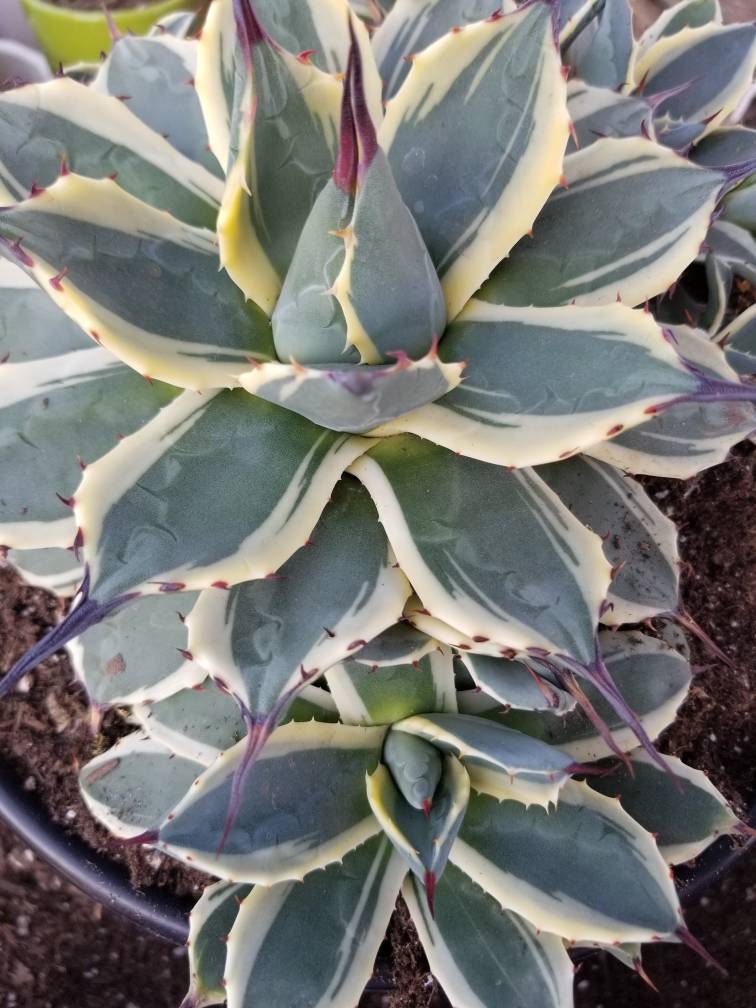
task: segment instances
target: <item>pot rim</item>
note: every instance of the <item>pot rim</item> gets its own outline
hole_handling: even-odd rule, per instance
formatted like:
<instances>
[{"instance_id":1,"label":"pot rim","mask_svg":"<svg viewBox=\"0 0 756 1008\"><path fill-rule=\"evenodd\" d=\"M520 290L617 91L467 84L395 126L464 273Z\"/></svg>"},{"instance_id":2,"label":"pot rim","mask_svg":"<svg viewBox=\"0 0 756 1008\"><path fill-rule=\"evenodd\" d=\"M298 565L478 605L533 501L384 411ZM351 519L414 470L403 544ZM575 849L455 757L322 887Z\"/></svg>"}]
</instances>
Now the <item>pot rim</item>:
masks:
<instances>
[{"instance_id":1,"label":"pot rim","mask_svg":"<svg viewBox=\"0 0 756 1008\"><path fill-rule=\"evenodd\" d=\"M22 8L29 8L38 10L45 13L53 12L58 16L86 23L101 23L104 19L103 9L85 10L68 7L49 0L20 0ZM140 0L137 6L111 10L110 13L117 25L120 20L126 20L134 16L143 16L157 9L159 14L171 12L169 8L179 9L178 0ZM197 0L181 0L188 10L197 6Z\"/></svg>"}]
</instances>

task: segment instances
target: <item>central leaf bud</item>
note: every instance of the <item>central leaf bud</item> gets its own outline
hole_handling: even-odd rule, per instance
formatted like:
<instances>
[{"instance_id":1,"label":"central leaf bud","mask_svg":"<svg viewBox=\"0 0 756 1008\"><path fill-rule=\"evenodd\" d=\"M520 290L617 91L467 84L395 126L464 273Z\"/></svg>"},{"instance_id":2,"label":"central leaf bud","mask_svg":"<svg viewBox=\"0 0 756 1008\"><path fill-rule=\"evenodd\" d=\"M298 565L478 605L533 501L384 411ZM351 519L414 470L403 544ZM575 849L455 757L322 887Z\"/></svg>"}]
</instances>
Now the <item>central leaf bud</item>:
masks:
<instances>
[{"instance_id":1,"label":"central leaf bud","mask_svg":"<svg viewBox=\"0 0 756 1008\"><path fill-rule=\"evenodd\" d=\"M377 144L375 129L365 101L360 53L353 37L343 96L339 153L332 177L319 196L304 227L273 315L274 343L279 360L307 364L379 364L403 354L416 360L426 354L442 334L446 323L446 309L440 282L415 222L400 195L386 157Z\"/></svg>"},{"instance_id":2,"label":"central leaf bud","mask_svg":"<svg viewBox=\"0 0 756 1008\"><path fill-rule=\"evenodd\" d=\"M443 762L441 753L429 742L412 734L390 731L387 736L384 748L383 759L397 787L409 805L416 809L426 811L431 808L436 791L443 772Z\"/></svg>"}]
</instances>

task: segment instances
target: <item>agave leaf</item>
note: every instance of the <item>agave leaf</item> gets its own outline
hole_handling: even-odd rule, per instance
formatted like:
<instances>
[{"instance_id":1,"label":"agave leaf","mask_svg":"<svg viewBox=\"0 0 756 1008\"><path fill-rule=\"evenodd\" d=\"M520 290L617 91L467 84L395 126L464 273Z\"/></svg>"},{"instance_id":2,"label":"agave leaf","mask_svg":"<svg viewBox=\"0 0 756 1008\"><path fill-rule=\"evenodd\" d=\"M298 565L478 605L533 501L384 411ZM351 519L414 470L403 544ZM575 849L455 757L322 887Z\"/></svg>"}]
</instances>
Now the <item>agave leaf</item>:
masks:
<instances>
[{"instance_id":1,"label":"agave leaf","mask_svg":"<svg viewBox=\"0 0 756 1008\"><path fill-rule=\"evenodd\" d=\"M463 1005L467 1008L488 1008L492 1005L519 1004L537 1005L541 1008L561 1008L572 1003L573 967L561 940L554 935L540 933L521 917L502 907L453 864L449 864L436 889L433 916L427 909L419 883L413 878L407 879L402 891L433 973L454 1005Z\"/></svg>"},{"instance_id":2,"label":"agave leaf","mask_svg":"<svg viewBox=\"0 0 756 1008\"><path fill-rule=\"evenodd\" d=\"M190 988L181 1008L199 1008L224 1002L226 998L224 982L227 953L227 942L243 902L252 890L252 886L221 881L207 887L190 913L188 946L190 973Z\"/></svg>"},{"instance_id":3,"label":"agave leaf","mask_svg":"<svg viewBox=\"0 0 756 1008\"><path fill-rule=\"evenodd\" d=\"M13 256L74 322L141 374L195 389L226 387L236 384L235 376L249 368L250 358L266 360L274 355L269 323L258 307L245 304L244 296L218 267L217 241L210 232L184 224L128 195L110 180L95 181L69 174L40 194L0 214L0 234L7 255Z\"/></svg>"},{"instance_id":4,"label":"agave leaf","mask_svg":"<svg viewBox=\"0 0 756 1008\"><path fill-rule=\"evenodd\" d=\"M620 766L607 776L590 780L590 787L608 797L618 797L623 808L635 821L655 836L660 852L669 864L680 864L695 858L720 836L733 832L739 823L721 794L701 771L688 767L677 758L666 756L662 758L673 774L666 773L648 759L645 753L637 751L630 754L631 775L626 767Z\"/></svg>"},{"instance_id":5,"label":"agave leaf","mask_svg":"<svg viewBox=\"0 0 756 1008\"><path fill-rule=\"evenodd\" d=\"M638 41L638 55L643 54L661 38L673 35L687 27L700 27L713 22L721 24L722 16L719 0L679 0L681 1L663 11L659 15L643 33Z\"/></svg>"},{"instance_id":6,"label":"agave leaf","mask_svg":"<svg viewBox=\"0 0 756 1008\"><path fill-rule=\"evenodd\" d=\"M182 619L194 602L197 593L186 593L180 597L167 595L147 597L113 613L69 644L68 648L75 673L86 689L90 702L98 708L160 700L182 689L189 689L202 683L207 673L186 654L187 634Z\"/></svg>"},{"instance_id":7,"label":"agave leaf","mask_svg":"<svg viewBox=\"0 0 756 1008\"><path fill-rule=\"evenodd\" d=\"M196 86L210 138L211 149L224 169L229 164L237 73L241 73L242 54L238 50L233 0L216 0L208 11L200 39L197 64ZM302 55L318 69L332 73L345 72L349 47L348 6L343 0L325 0L283 3L278 0L256 0L254 10L268 34L291 54ZM381 119L381 82L369 49L369 40L365 27L353 16L351 21L366 67L366 85L370 107L376 123Z\"/></svg>"},{"instance_id":8,"label":"agave leaf","mask_svg":"<svg viewBox=\"0 0 756 1008\"><path fill-rule=\"evenodd\" d=\"M477 635L474 639L434 616L425 608L417 595L412 595L406 604L403 618L421 633L431 636L457 650L463 652L497 657L504 656L511 657L512 649L497 643L482 635Z\"/></svg>"},{"instance_id":9,"label":"agave leaf","mask_svg":"<svg viewBox=\"0 0 756 1008\"><path fill-rule=\"evenodd\" d=\"M536 928L561 935L568 940L617 941L644 941L673 934L679 925L679 907L673 882L652 838L617 803L595 793L586 785L570 781L564 786L555 810L530 807L473 792L459 836L451 851L449 859L494 897L504 907L527 918Z\"/></svg>"},{"instance_id":10,"label":"agave leaf","mask_svg":"<svg viewBox=\"0 0 756 1008\"><path fill-rule=\"evenodd\" d=\"M750 375L756 373L756 306L751 306L728 325L721 336L725 342L725 351L727 362L736 372L742 375Z\"/></svg>"},{"instance_id":11,"label":"agave leaf","mask_svg":"<svg viewBox=\"0 0 756 1008\"><path fill-rule=\"evenodd\" d=\"M76 592L84 574L82 565L76 561L72 549L51 548L16 550L10 549L7 554L7 561L27 583L53 593L62 598L71 598ZM73 543L75 535L75 522L71 518L69 534L65 538Z\"/></svg>"},{"instance_id":12,"label":"agave leaf","mask_svg":"<svg viewBox=\"0 0 756 1008\"><path fill-rule=\"evenodd\" d=\"M244 583L228 591L214 589L204 592L189 619L189 647L203 665L231 692L256 726L261 741L270 732L302 687L363 646L365 642L395 622L410 590L405 577L396 567L370 497L355 480L341 480L313 533L310 545L297 551L281 570L279 578Z\"/></svg>"},{"instance_id":13,"label":"agave leaf","mask_svg":"<svg viewBox=\"0 0 756 1008\"><path fill-rule=\"evenodd\" d=\"M742 227L725 220L718 220L713 224L708 233L706 242L710 255L716 257L720 262L729 267L734 274L752 282L756 282L756 237Z\"/></svg>"},{"instance_id":14,"label":"agave leaf","mask_svg":"<svg viewBox=\"0 0 756 1008\"><path fill-rule=\"evenodd\" d=\"M466 360L464 381L440 400L377 428L373 433L411 432L462 455L501 466L521 468L561 459L615 436L620 430L647 422L650 411L686 395L695 395L701 380L686 367L650 315L617 304L600 307L514 308L472 300L446 333L439 352L443 360Z\"/></svg>"},{"instance_id":15,"label":"agave leaf","mask_svg":"<svg viewBox=\"0 0 756 1008\"><path fill-rule=\"evenodd\" d=\"M623 943L616 945L610 945L599 943L587 943L576 946L582 948L587 948L598 949L610 955L627 968L634 970L640 973L639 967L642 967L642 943Z\"/></svg>"},{"instance_id":16,"label":"agave leaf","mask_svg":"<svg viewBox=\"0 0 756 1008\"><path fill-rule=\"evenodd\" d=\"M558 305L562 304L607 305L619 298L627 305L638 305L666 290L697 254L706 234L724 176L684 162L677 154L652 141L640 138L605 138L564 160L568 188L555 191L534 225L534 238L524 238L484 285L479 296L494 303L513 305Z\"/></svg>"},{"instance_id":17,"label":"agave leaf","mask_svg":"<svg viewBox=\"0 0 756 1008\"><path fill-rule=\"evenodd\" d=\"M516 775L490 765L465 763L472 788L477 792L495 797L499 801L514 801L527 807L536 806L549 810L558 802L561 789L569 778L565 776L558 778L523 771Z\"/></svg>"},{"instance_id":18,"label":"agave leaf","mask_svg":"<svg viewBox=\"0 0 756 1008\"><path fill-rule=\"evenodd\" d=\"M605 0L597 14L581 32L562 49L566 54L566 61L574 70L576 75L588 84L615 90L632 81L632 68L634 57L634 44L631 7L628 0ZM570 0L564 6L564 14L579 10L582 0Z\"/></svg>"},{"instance_id":19,"label":"agave leaf","mask_svg":"<svg viewBox=\"0 0 756 1008\"><path fill-rule=\"evenodd\" d=\"M199 763L179 757L157 742L146 738L140 733L134 733L121 740L113 747L88 762L81 771L79 778L80 789L85 802L94 816L119 838L128 839L136 837L158 825L191 788L194 780L203 768Z\"/></svg>"},{"instance_id":20,"label":"agave leaf","mask_svg":"<svg viewBox=\"0 0 756 1008\"><path fill-rule=\"evenodd\" d=\"M274 341L279 358L294 363L316 364L347 361L375 365L397 356L399 365L410 365L408 358L429 354L424 366L415 366L409 381L435 374L439 380L430 382L436 390L460 372L439 372L434 349L447 321L440 283L412 215L403 202L383 151L378 148L374 127L366 108L361 61L356 46L345 81L341 113L339 153L332 177L318 197L301 234L273 316ZM376 290L390 292L390 298L375 298ZM401 383L407 394L407 380L394 376L393 381ZM373 379L386 376L386 372L372 371ZM388 393L384 393L382 408L386 411ZM418 389L408 397L418 398Z\"/></svg>"},{"instance_id":21,"label":"agave leaf","mask_svg":"<svg viewBox=\"0 0 756 1008\"><path fill-rule=\"evenodd\" d=\"M350 6L358 15L362 19L373 29L380 24L392 8L396 0L349 0Z\"/></svg>"},{"instance_id":22,"label":"agave leaf","mask_svg":"<svg viewBox=\"0 0 756 1008\"><path fill-rule=\"evenodd\" d=\"M756 411L751 403L684 403L673 406L652 418L642 426L620 434L617 438L587 449L587 454L628 472L686 479L707 468L725 460L731 447L756 428ZM680 326L673 329L678 348L685 357L705 373L732 381L738 377L726 361L721 350L702 333Z\"/></svg>"},{"instance_id":23,"label":"agave leaf","mask_svg":"<svg viewBox=\"0 0 756 1008\"><path fill-rule=\"evenodd\" d=\"M748 162L756 158L756 130L738 125L717 128L701 140L689 154L690 159L700 165L711 168L724 167Z\"/></svg>"},{"instance_id":24,"label":"agave leaf","mask_svg":"<svg viewBox=\"0 0 756 1008\"><path fill-rule=\"evenodd\" d=\"M231 138L231 122L233 110L236 75L237 36L234 15L234 0L217 0L208 7L198 46L195 85L209 139L209 147L225 173L229 163Z\"/></svg>"},{"instance_id":25,"label":"agave leaf","mask_svg":"<svg viewBox=\"0 0 756 1008\"><path fill-rule=\"evenodd\" d=\"M84 533L85 553L91 574L91 596L101 601L135 590L146 593L205 588L219 581L229 585L274 573L310 535L343 469L367 447L365 441L323 430L292 413L237 391L203 395L184 393L142 429L86 470L76 497L75 514ZM207 538L208 521L217 533ZM257 487L254 496L247 493L250 486Z\"/></svg>"},{"instance_id":26,"label":"agave leaf","mask_svg":"<svg viewBox=\"0 0 756 1008\"><path fill-rule=\"evenodd\" d=\"M704 135L714 130L733 112L751 85L756 67L756 26L749 24L709 24L699 27L686 27L672 35L662 37L639 56L635 68L636 81L643 81L645 93L676 91L657 107L657 114L671 116L678 120L705 124ZM701 67L706 67L706 72L702 74Z\"/></svg>"},{"instance_id":27,"label":"agave leaf","mask_svg":"<svg viewBox=\"0 0 756 1008\"><path fill-rule=\"evenodd\" d=\"M608 584L608 566L601 550L600 540L576 521L534 473L510 472L454 454L417 438L402 436L383 440L352 468L371 493L398 561L425 605L439 618L472 637L482 636L521 652L532 646L563 652L590 663L593 657L595 620ZM473 514L468 505L473 497L477 501ZM554 617L557 596L559 619Z\"/></svg>"},{"instance_id":28,"label":"agave leaf","mask_svg":"<svg viewBox=\"0 0 756 1008\"><path fill-rule=\"evenodd\" d=\"M565 88L548 5L536 2L508 16L497 14L444 36L416 57L403 86L389 104L378 140L388 155L401 195L417 222L443 285L449 318L454 318L484 279L529 229L560 176L568 132Z\"/></svg>"},{"instance_id":29,"label":"agave leaf","mask_svg":"<svg viewBox=\"0 0 756 1008\"><path fill-rule=\"evenodd\" d=\"M381 76L375 62L367 29L351 10L347 0L260 0L254 0L254 9L263 27L279 45L293 54L306 54L308 60L320 69L334 75L340 75L346 71L350 47L350 28L354 33L363 64L367 105L376 126L383 117Z\"/></svg>"},{"instance_id":30,"label":"agave leaf","mask_svg":"<svg viewBox=\"0 0 756 1008\"><path fill-rule=\"evenodd\" d=\"M444 772L444 764L440 749L416 735L388 730L382 753L382 760L389 770L394 781L406 802L413 808L427 813L430 808Z\"/></svg>"},{"instance_id":31,"label":"agave leaf","mask_svg":"<svg viewBox=\"0 0 756 1008\"><path fill-rule=\"evenodd\" d=\"M563 56L572 44L592 23L598 16L603 8L605 0L584 0L584 2L568 0L568 2L560 5L557 10L556 17L560 50Z\"/></svg>"},{"instance_id":32,"label":"agave leaf","mask_svg":"<svg viewBox=\"0 0 756 1008\"><path fill-rule=\"evenodd\" d=\"M375 57L384 85L385 100L389 100L395 95L405 80L414 57L451 30L489 17L493 10L490 0L411 0L398 0L374 33L372 44ZM506 0L501 6L503 13L510 14L517 8L513 0Z\"/></svg>"},{"instance_id":33,"label":"agave leaf","mask_svg":"<svg viewBox=\"0 0 756 1008\"><path fill-rule=\"evenodd\" d=\"M297 879L338 859L380 830L370 808L365 791L365 774L375 770L386 730L309 722L279 727L262 751L254 768L254 785L243 791L239 812L229 829L226 821L237 763L244 758L244 741L221 756L202 776L170 820L164 822L155 841L156 846L213 874L265 885Z\"/></svg>"},{"instance_id":34,"label":"agave leaf","mask_svg":"<svg viewBox=\"0 0 756 1008\"><path fill-rule=\"evenodd\" d=\"M163 15L148 32L148 37L164 37L166 34L178 38L186 38L199 30L198 22L200 15L191 11L180 11Z\"/></svg>"},{"instance_id":35,"label":"agave leaf","mask_svg":"<svg viewBox=\"0 0 756 1008\"><path fill-rule=\"evenodd\" d=\"M298 1002L323 1008L351 1008L356 1004L372 972L375 958L385 933L407 867L384 837L373 838L347 854L342 863L308 876L303 883L281 883L269 889L255 888L242 906L229 939L226 994L229 1008L243 1008L251 1004L294 1005ZM302 921L318 922L303 944Z\"/></svg>"},{"instance_id":36,"label":"agave leaf","mask_svg":"<svg viewBox=\"0 0 756 1008\"><path fill-rule=\"evenodd\" d=\"M603 631L599 637L606 666L628 706L635 712L649 737L655 740L673 720L690 687L691 671L687 661L665 643L636 632L617 632ZM547 712L510 711L504 714L492 711L482 715L547 743L581 763L588 763L611 754L612 750L580 707L562 716ZM621 750L627 751L636 747L635 735L591 683L583 683L585 695L609 729L615 746Z\"/></svg>"},{"instance_id":37,"label":"agave leaf","mask_svg":"<svg viewBox=\"0 0 756 1008\"><path fill-rule=\"evenodd\" d=\"M339 720L338 710L334 701L327 690L317 686L306 685L293 702L285 716L284 723L310 721L314 720L323 722L334 723Z\"/></svg>"},{"instance_id":38,"label":"agave leaf","mask_svg":"<svg viewBox=\"0 0 756 1008\"><path fill-rule=\"evenodd\" d=\"M439 283L412 218L400 199L382 152L378 150L355 195L343 192L333 179L323 190L306 224L272 319L278 357L295 365L278 365L246 377L247 388L275 401L285 395L288 405L315 419L332 418L338 427L364 430L396 415L405 399L420 404L458 384L462 365L440 365L433 346L445 327L445 309ZM300 369L297 364L331 365L326 370ZM377 290L392 291L390 301L375 296ZM397 356L395 367L374 366Z\"/></svg>"},{"instance_id":39,"label":"agave leaf","mask_svg":"<svg viewBox=\"0 0 756 1008\"><path fill-rule=\"evenodd\" d=\"M722 214L721 221L733 224L747 231L752 235L756 234L756 185L749 185L739 187L727 194L722 203Z\"/></svg>"},{"instance_id":40,"label":"agave leaf","mask_svg":"<svg viewBox=\"0 0 756 1008\"><path fill-rule=\"evenodd\" d=\"M247 728L237 702L209 678L202 683L155 702L144 702L133 705L132 716L143 731L178 755L186 757L208 766L224 751L232 747L246 735ZM335 704L327 691L315 686L306 686L288 710L285 720L335 722L339 719Z\"/></svg>"},{"instance_id":41,"label":"agave leaf","mask_svg":"<svg viewBox=\"0 0 756 1008\"><path fill-rule=\"evenodd\" d=\"M340 718L344 723L365 725L378 724L389 725L410 715L435 711L456 711L456 700L451 652L439 649L411 663L373 667L351 660L331 668L325 675L329 689L338 706Z\"/></svg>"},{"instance_id":42,"label":"agave leaf","mask_svg":"<svg viewBox=\"0 0 756 1008\"><path fill-rule=\"evenodd\" d=\"M698 328L705 330L709 335L717 332L723 323L732 291L733 271L731 264L715 255L707 255L704 262L707 287L707 300L702 314L698 317L698 312L691 310L689 315L683 306L681 321L689 324L691 319L695 321ZM662 307L658 311L662 314L666 308ZM681 293L684 298L685 294L683 286Z\"/></svg>"},{"instance_id":43,"label":"agave leaf","mask_svg":"<svg viewBox=\"0 0 756 1008\"><path fill-rule=\"evenodd\" d=\"M430 804L423 811L413 807L402 796L386 766L381 763L367 779L367 792L371 807L384 832L416 877L425 888L428 905L432 908L436 884L443 876L447 863L450 849L457 835L466 811L470 793L470 780L462 764L452 756L445 756L443 763L443 773Z\"/></svg>"},{"instance_id":44,"label":"agave leaf","mask_svg":"<svg viewBox=\"0 0 756 1008\"><path fill-rule=\"evenodd\" d=\"M353 654L354 660L373 668L383 667L401 664L412 664L438 648L438 641L417 630L408 622L400 622L377 635L365 646Z\"/></svg>"},{"instance_id":45,"label":"agave leaf","mask_svg":"<svg viewBox=\"0 0 756 1008\"><path fill-rule=\"evenodd\" d=\"M491 656L463 652L462 660L477 688L507 708L532 711L548 711L558 716L574 708L574 702L569 695L523 663ZM468 714L473 711L461 711Z\"/></svg>"},{"instance_id":46,"label":"agave leaf","mask_svg":"<svg viewBox=\"0 0 756 1008\"><path fill-rule=\"evenodd\" d=\"M575 764L571 757L532 737L510 729L495 721L465 714L432 714L412 716L394 725L391 732L404 732L432 743L435 748L459 757L469 774L472 785L476 789L529 804L533 802L545 806L557 799L561 789L574 769Z\"/></svg>"},{"instance_id":47,"label":"agave leaf","mask_svg":"<svg viewBox=\"0 0 756 1008\"><path fill-rule=\"evenodd\" d=\"M244 737L246 729L238 707L232 698L209 679L192 688L183 690L156 702L137 703L132 708L132 717L142 731L174 753L208 767L224 750L229 749Z\"/></svg>"},{"instance_id":48,"label":"agave leaf","mask_svg":"<svg viewBox=\"0 0 756 1008\"><path fill-rule=\"evenodd\" d=\"M336 152L337 127L342 88L337 80L314 65L278 48L251 14L252 21L245 27L247 15L239 13L239 48L227 181L218 221L218 232L222 264L244 293L270 314L275 304L300 235L314 203L332 170ZM247 0L239 3L239 10L247 7Z\"/></svg>"},{"instance_id":49,"label":"agave leaf","mask_svg":"<svg viewBox=\"0 0 756 1008\"><path fill-rule=\"evenodd\" d=\"M222 184L203 167L178 152L161 136L132 115L123 102L66 78L61 79L4 92L0 98L0 195L6 201L23 201L33 187L51 186L61 173L62 164L80 175L98 179L115 174L122 189L159 210L166 211L189 224L213 228L222 194Z\"/></svg>"},{"instance_id":50,"label":"agave leaf","mask_svg":"<svg viewBox=\"0 0 756 1008\"><path fill-rule=\"evenodd\" d=\"M181 154L204 167L213 174L223 177L218 163L208 148L208 136L194 83L198 44L167 33L148 38L122 37L116 41L91 84L92 90L120 98L129 111L164 139Z\"/></svg>"},{"instance_id":51,"label":"agave leaf","mask_svg":"<svg viewBox=\"0 0 756 1008\"><path fill-rule=\"evenodd\" d=\"M700 123L680 121L669 115L665 114L656 119L654 125L654 132L659 143L680 154L684 154L704 133L705 124Z\"/></svg>"},{"instance_id":52,"label":"agave leaf","mask_svg":"<svg viewBox=\"0 0 756 1008\"><path fill-rule=\"evenodd\" d=\"M0 423L5 433L0 453L0 542L13 548L70 547L77 531L68 504L81 478L81 466L97 459L115 444L119 435L127 435L147 422L175 393L165 385L149 385L102 348L97 346L20 270L9 262L0 261Z\"/></svg>"},{"instance_id":53,"label":"agave leaf","mask_svg":"<svg viewBox=\"0 0 756 1008\"><path fill-rule=\"evenodd\" d=\"M538 474L580 521L602 538L605 557L617 572L612 581L607 599L609 605L601 620L610 627L626 623L639 623L658 614L675 612L678 606L679 582L679 559L676 527L659 509L638 483L612 467L585 456L538 468Z\"/></svg>"},{"instance_id":54,"label":"agave leaf","mask_svg":"<svg viewBox=\"0 0 756 1008\"><path fill-rule=\"evenodd\" d=\"M603 137L632 137L641 135L644 129L652 130L651 120L652 112L650 104L641 98L633 96L624 96L604 87L593 87L580 80L571 80L568 84L568 108L572 122L572 136L567 153L587 147Z\"/></svg>"},{"instance_id":55,"label":"agave leaf","mask_svg":"<svg viewBox=\"0 0 756 1008\"><path fill-rule=\"evenodd\" d=\"M400 564L424 602L440 618L472 637L484 636L501 645L523 651L532 646L565 652L581 660L591 661L595 615L606 590L608 569L598 539L577 522L532 472L512 473L465 458L413 437L403 436L380 441L352 470L368 487ZM551 592L559 594L560 621L552 619ZM472 493L477 500L474 517L466 506ZM444 486L444 495L429 495L428 488Z\"/></svg>"}]
</instances>

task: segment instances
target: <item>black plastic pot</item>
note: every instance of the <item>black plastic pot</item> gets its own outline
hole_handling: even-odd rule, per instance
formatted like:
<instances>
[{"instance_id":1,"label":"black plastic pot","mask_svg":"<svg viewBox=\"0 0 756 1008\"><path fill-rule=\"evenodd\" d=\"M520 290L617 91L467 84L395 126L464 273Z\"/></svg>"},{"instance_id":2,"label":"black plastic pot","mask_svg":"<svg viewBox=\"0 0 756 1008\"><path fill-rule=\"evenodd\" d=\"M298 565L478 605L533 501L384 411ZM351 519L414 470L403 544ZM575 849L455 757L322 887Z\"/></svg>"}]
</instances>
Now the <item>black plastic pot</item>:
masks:
<instances>
[{"instance_id":1,"label":"black plastic pot","mask_svg":"<svg viewBox=\"0 0 756 1008\"><path fill-rule=\"evenodd\" d=\"M0 818L32 849L55 870L95 901L114 910L157 937L175 945L185 944L188 934L188 917L192 901L172 896L163 890L149 889L137 893L131 886L126 868L94 852L81 840L50 820L37 797L23 789L16 775L7 767L0 765ZM682 905L690 906L716 881L725 874L739 857L756 843L756 837L736 847L729 838L723 837L704 852L691 867L679 868L676 873ZM367 987L368 1004L378 1004L383 993L391 990L389 964L379 962L377 974ZM749 818L756 822L756 804Z\"/></svg>"}]
</instances>

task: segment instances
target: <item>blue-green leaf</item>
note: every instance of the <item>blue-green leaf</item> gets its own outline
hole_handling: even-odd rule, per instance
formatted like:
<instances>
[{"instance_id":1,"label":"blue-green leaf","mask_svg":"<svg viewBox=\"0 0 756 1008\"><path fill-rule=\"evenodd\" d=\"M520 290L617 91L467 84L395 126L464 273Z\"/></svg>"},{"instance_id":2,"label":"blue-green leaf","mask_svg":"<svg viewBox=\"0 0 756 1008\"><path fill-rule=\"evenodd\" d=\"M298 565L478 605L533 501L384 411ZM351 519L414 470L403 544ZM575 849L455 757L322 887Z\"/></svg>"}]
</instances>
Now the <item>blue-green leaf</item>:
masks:
<instances>
[{"instance_id":1,"label":"blue-green leaf","mask_svg":"<svg viewBox=\"0 0 756 1008\"><path fill-rule=\"evenodd\" d=\"M208 136L195 87L197 43L178 38L168 32L148 38L122 37L115 43L91 84L92 89L122 99L129 111L167 141L179 153L202 165L212 173L222 177L220 166L208 147Z\"/></svg>"},{"instance_id":2,"label":"blue-green leaf","mask_svg":"<svg viewBox=\"0 0 756 1008\"><path fill-rule=\"evenodd\" d=\"M671 937L680 925L679 906L672 879L652 837L613 801L592 791L587 785L569 782L563 789L555 809L546 810L473 792L459 836L449 859L508 909L525 917L535 927L573 940L616 941L648 941L655 937Z\"/></svg>"},{"instance_id":3,"label":"blue-green leaf","mask_svg":"<svg viewBox=\"0 0 756 1008\"><path fill-rule=\"evenodd\" d=\"M71 547L77 530L69 505L81 478L81 467L95 461L115 445L119 436L126 436L150 420L175 395L171 388L158 384L152 386L91 340L20 270L8 262L0 261L0 401L0 424L4 432L0 444L0 542L9 547ZM75 562L71 553L69 567Z\"/></svg>"},{"instance_id":4,"label":"blue-green leaf","mask_svg":"<svg viewBox=\"0 0 756 1008\"><path fill-rule=\"evenodd\" d=\"M450 864L436 887L434 915L429 912L420 886L413 878L406 881L403 891L433 974L455 1006L467 1008L490 1008L494 1006L531 1006L541 1008L564 1008L572 1003L573 967L561 940L554 935L541 933L520 916L500 907L498 903L454 865Z\"/></svg>"},{"instance_id":5,"label":"blue-green leaf","mask_svg":"<svg viewBox=\"0 0 756 1008\"><path fill-rule=\"evenodd\" d=\"M307 545L297 551L281 569L279 577L242 583L229 591L217 588L204 592L189 619L189 647L198 660L234 697L256 726L261 739L270 732L299 691L338 662L356 652L375 635L395 623L410 589L403 574L397 569L371 499L357 480L345 479L338 484Z\"/></svg>"},{"instance_id":6,"label":"blue-green leaf","mask_svg":"<svg viewBox=\"0 0 756 1008\"><path fill-rule=\"evenodd\" d=\"M217 759L161 828L155 845L213 874L266 885L299 878L342 858L346 853L380 831L370 808L365 789L365 773L372 773L379 761L385 729L322 724L315 721L279 727L259 756L249 786L242 793L239 811L229 829L226 821L237 762L243 757L243 742Z\"/></svg>"},{"instance_id":7,"label":"blue-green leaf","mask_svg":"<svg viewBox=\"0 0 756 1008\"><path fill-rule=\"evenodd\" d=\"M274 356L269 322L257 306L246 303L243 294L219 268L217 242L211 232L185 224L135 199L109 180L93 180L69 173L42 193L0 213L0 232L6 255L14 257L74 322L141 374L197 390L236 385L236 376L250 367L250 358L268 360Z\"/></svg>"},{"instance_id":8,"label":"blue-green leaf","mask_svg":"<svg viewBox=\"0 0 756 1008\"><path fill-rule=\"evenodd\" d=\"M341 863L308 875L303 882L285 882L268 889L256 887L244 902L229 938L226 993L229 1008L247 1008L251 1005L314 1006L321 1008L350 1008L357 1003L370 976L407 868L384 837L375 837L348 853ZM302 928L312 922L305 942Z\"/></svg>"},{"instance_id":9,"label":"blue-green leaf","mask_svg":"<svg viewBox=\"0 0 756 1008\"><path fill-rule=\"evenodd\" d=\"M721 835L733 833L739 822L723 797L704 773L686 765L676 758L664 756L664 762L672 773L666 773L641 752L630 754L630 767L619 766L606 776L590 779L592 789L610 797L617 797L628 814L655 837L661 853L670 864L680 864L694 859Z\"/></svg>"},{"instance_id":10,"label":"blue-green leaf","mask_svg":"<svg viewBox=\"0 0 756 1008\"><path fill-rule=\"evenodd\" d=\"M205 395L186 392L137 433L128 438L86 471L76 496L75 513L84 533L84 552L91 572L90 595L101 602L134 590L147 593L206 588L219 581L229 585L275 573L309 537L342 472L368 446L365 441L321 429L293 413L236 391ZM207 537L208 522L212 523L214 534ZM396 620L393 612L385 625Z\"/></svg>"},{"instance_id":11,"label":"blue-green leaf","mask_svg":"<svg viewBox=\"0 0 756 1008\"><path fill-rule=\"evenodd\" d=\"M561 174L568 131L565 84L561 74L559 53L554 41L550 6L537 1L508 16L495 15L446 35L417 56L401 89L388 105L378 140L386 151L404 202L413 214L443 285L449 318L454 318L487 276L529 229Z\"/></svg>"},{"instance_id":12,"label":"blue-green leaf","mask_svg":"<svg viewBox=\"0 0 756 1008\"><path fill-rule=\"evenodd\" d=\"M522 652L532 647L565 653L590 664L594 657L594 630L599 608L608 586L609 566L603 556L600 540L581 525L534 473L526 470L514 472L463 457L406 434L382 440L351 469L369 489L400 565L431 614L471 637L481 637Z\"/></svg>"},{"instance_id":13,"label":"blue-green leaf","mask_svg":"<svg viewBox=\"0 0 756 1008\"><path fill-rule=\"evenodd\" d=\"M696 256L705 237L724 177L716 172L698 168L653 141L640 138L606 138L568 157L564 163L568 188L555 191L533 226L534 237L524 237L484 285L479 297L501 305L563 305L568 304L607 305L619 299L634 307L665 291Z\"/></svg>"},{"instance_id":14,"label":"blue-green leaf","mask_svg":"<svg viewBox=\"0 0 756 1008\"><path fill-rule=\"evenodd\" d=\"M0 97L0 194L5 201L25 200L33 185L43 187L52 185L64 169L95 179L115 175L122 189L159 210L168 212L190 224L206 227L214 226L223 190L221 182L203 167L173 148L168 141L130 112L124 102L66 78L5 92Z\"/></svg>"}]
</instances>

